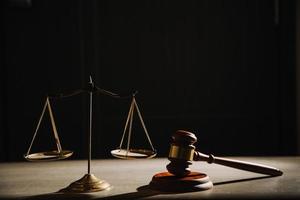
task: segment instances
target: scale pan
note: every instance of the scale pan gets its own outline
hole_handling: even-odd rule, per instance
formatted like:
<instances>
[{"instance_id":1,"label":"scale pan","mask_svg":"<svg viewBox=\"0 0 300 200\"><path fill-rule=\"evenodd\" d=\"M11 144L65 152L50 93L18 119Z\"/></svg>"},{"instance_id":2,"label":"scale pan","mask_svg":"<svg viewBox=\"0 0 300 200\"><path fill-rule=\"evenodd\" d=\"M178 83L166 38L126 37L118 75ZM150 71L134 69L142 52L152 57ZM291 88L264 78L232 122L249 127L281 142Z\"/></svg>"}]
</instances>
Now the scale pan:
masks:
<instances>
[{"instance_id":1,"label":"scale pan","mask_svg":"<svg viewBox=\"0 0 300 200\"><path fill-rule=\"evenodd\" d=\"M67 150L63 150L60 152L59 152L56 150L54 151L41 152L25 155L24 154L24 158L29 161L52 161L65 159L69 157L73 154L73 151Z\"/></svg>"},{"instance_id":2,"label":"scale pan","mask_svg":"<svg viewBox=\"0 0 300 200\"><path fill-rule=\"evenodd\" d=\"M111 151L111 154L115 157L123 159L137 159L148 158L152 158L156 156L156 151L144 149L129 149L127 152L127 149L116 149Z\"/></svg>"}]
</instances>

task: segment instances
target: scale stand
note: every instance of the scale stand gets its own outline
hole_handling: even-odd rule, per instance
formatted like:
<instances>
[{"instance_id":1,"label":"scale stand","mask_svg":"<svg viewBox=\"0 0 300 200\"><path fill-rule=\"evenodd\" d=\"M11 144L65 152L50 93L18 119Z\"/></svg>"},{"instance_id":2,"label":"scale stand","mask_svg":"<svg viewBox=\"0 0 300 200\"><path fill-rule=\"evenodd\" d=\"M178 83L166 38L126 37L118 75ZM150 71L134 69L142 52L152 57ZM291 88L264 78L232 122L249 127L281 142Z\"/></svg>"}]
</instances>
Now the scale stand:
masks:
<instances>
[{"instance_id":1,"label":"scale stand","mask_svg":"<svg viewBox=\"0 0 300 200\"><path fill-rule=\"evenodd\" d=\"M156 156L156 151L153 146L149 135L144 122L140 111L137 103L135 99L135 95L133 95L125 126L123 133L123 135L120 143L119 148L116 149L111 151L111 154L115 157L123 159L131 159L148 158L152 158ZM130 148L131 135L132 131L132 126L134 111L136 109L138 115L143 128L146 135L149 143L151 147L151 150L147 149L134 149ZM127 128L129 128L128 133L127 145L126 149L122 148L125 135L126 135Z\"/></svg>"},{"instance_id":2,"label":"scale stand","mask_svg":"<svg viewBox=\"0 0 300 200\"><path fill-rule=\"evenodd\" d=\"M108 189L110 188L110 184L104 180L98 179L95 175L91 174L90 170L91 162L91 151L92 131L92 113L93 107L92 109L93 99L93 94L95 87L95 86L90 75L90 83L89 81L90 88L89 95L90 99L89 106L89 121L88 142L88 169L87 174L86 174L80 179L72 183L67 187L61 190L60 191L60 192L71 193L82 193L95 192Z\"/></svg>"},{"instance_id":3,"label":"scale stand","mask_svg":"<svg viewBox=\"0 0 300 200\"><path fill-rule=\"evenodd\" d=\"M90 76L89 86L90 87L76 90L69 93L62 94L58 94L47 96L46 101L44 106L31 142L29 148L27 152L24 156L26 160L31 161L51 161L64 159L70 157L73 153L73 151L65 150L62 149L50 103L50 99L62 98L71 97L83 93L88 92L90 101L89 102L89 119L88 142L88 168L87 173L80 179L72 183L67 187L59 191L65 193L82 193L95 192L111 188L110 187L110 184L103 180L99 179L91 173L91 156L92 126L93 96L94 93L99 93L115 98L121 99L128 98L132 97L132 101L130 107L124 131L119 148L115 150L111 151L112 155L116 157L125 159L140 158L153 158L156 154L156 150L154 149L137 104L135 98L135 93L132 95L122 96L109 91L103 89L96 86ZM32 146L47 108L48 110L55 139L57 150L41 152L37 153L30 153ZM130 146L131 135L133 116L135 109L136 109L146 135L149 142L151 146L151 150L143 149L131 149ZM123 142L128 126L129 129L127 145L127 149L122 149Z\"/></svg>"}]
</instances>

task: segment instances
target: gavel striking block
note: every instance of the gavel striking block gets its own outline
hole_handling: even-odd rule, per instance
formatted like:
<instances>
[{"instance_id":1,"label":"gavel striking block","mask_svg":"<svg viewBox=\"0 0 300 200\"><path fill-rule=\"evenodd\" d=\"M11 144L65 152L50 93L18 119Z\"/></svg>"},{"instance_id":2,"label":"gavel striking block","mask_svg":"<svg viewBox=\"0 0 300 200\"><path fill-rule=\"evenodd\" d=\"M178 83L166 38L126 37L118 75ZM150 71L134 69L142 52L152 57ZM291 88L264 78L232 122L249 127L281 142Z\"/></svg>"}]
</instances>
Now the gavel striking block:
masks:
<instances>
[{"instance_id":1,"label":"gavel striking block","mask_svg":"<svg viewBox=\"0 0 300 200\"><path fill-rule=\"evenodd\" d=\"M191 172L189 167L192 163L192 161L205 161L209 163L214 163L238 169L258 173L264 174L272 176L279 176L283 174L283 172L276 168L264 165L224 158L216 157L211 154L207 155L199 152L195 150L194 142L197 142L197 137L193 133L186 131L182 130L178 130L172 137L172 141L168 158L170 162L166 167L169 172L165 172L159 173L154 175L150 184L152 188L165 191L181 191L200 190L204 190L212 188L212 183L207 175L202 173L196 172Z\"/></svg>"},{"instance_id":2,"label":"gavel striking block","mask_svg":"<svg viewBox=\"0 0 300 200\"><path fill-rule=\"evenodd\" d=\"M170 149L169 157L168 157L171 162L167 166L167 170L171 173L177 176L184 176L190 173L189 165L191 164L191 161L205 161L209 163L214 163L234 168L248 171L258 173L264 174L272 176L279 176L283 174L283 172L276 168L264 165L241 161L237 160L229 159L218 157L213 156L212 154L208 155L199 152L195 150L195 146L193 145L197 140L196 136L192 133L187 131L179 130L172 137L173 142L172 143Z\"/></svg>"}]
</instances>

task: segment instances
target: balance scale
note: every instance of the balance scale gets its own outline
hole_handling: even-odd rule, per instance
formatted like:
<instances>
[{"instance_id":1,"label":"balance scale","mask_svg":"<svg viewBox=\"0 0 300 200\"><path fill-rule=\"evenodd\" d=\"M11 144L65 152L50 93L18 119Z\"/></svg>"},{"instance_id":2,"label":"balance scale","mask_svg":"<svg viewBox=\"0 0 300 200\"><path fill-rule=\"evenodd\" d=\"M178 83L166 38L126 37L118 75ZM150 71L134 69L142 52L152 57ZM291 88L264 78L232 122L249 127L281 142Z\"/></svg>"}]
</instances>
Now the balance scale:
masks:
<instances>
[{"instance_id":1,"label":"balance scale","mask_svg":"<svg viewBox=\"0 0 300 200\"><path fill-rule=\"evenodd\" d=\"M90 170L91 166L92 138L92 128L93 94L96 93L100 93L115 98L131 98L131 102L123 133L119 147L111 152L114 157L122 159L136 159L151 158L155 157L157 153L152 144L149 134L147 130L138 105L135 98L136 93L124 97L106 90L97 87L94 83L90 75L89 88L75 91L70 94L61 94L53 96L47 96L43 109L27 152L23 157L28 161L36 162L49 161L55 161L65 159L73 155L73 151L63 149L59 137L55 122L50 100L54 100L60 98L71 97L85 92L89 92L89 112L88 148L88 167L87 173L80 179L72 183L67 187L59 191L61 192L68 193L84 193L95 192L108 189L110 188L110 184L104 180L102 180L93 175ZM38 132L41 123L47 109L49 114L52 128L57 149L55 150L31 153L31 149ZM131 148L130 146L132 131L133 117L136 110L145 134L150 145L151 149L139 149ZM127 133L127 141L126 148L122 147L125 139Z\"/></svg>"}]
</instances>

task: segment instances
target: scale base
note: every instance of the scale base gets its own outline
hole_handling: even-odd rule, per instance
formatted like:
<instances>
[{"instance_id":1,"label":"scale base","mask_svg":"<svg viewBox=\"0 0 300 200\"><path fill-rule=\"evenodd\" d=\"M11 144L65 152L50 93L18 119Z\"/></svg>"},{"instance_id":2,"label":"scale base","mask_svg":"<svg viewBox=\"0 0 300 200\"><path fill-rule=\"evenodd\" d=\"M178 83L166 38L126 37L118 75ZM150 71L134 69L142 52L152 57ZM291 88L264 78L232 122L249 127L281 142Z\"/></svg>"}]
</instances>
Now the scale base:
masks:
<instances>
[{"instance_id":1,"label":"scale base","mask_svg":"<svg viewBox=\"0 0 300 200\"><path fill-rule=\"evenodd\" d=\"M213 187L213 183L212 183L207 175L202 173L196 172L192 172L186 176L182 177L178 177L168 172L163 172L154 175L151 182L150 183L150 187L153 189L166 192L182 192L201 191L210 189Z\"/></svg>"},{"instance_id":2,"label":"scale base","mask_svg":"<svg viewBox=\"0 0 300 200\"><path fill-rule=\"evenodd\" d=\"M110 188L110 184L107 182L103 180L98 179L97 177L92 174L85 174L82 178L72 183L67 187L59 191L59 192L68 193L85 193L96 192L108 189Z\"/></svg>"}]
</instances>

